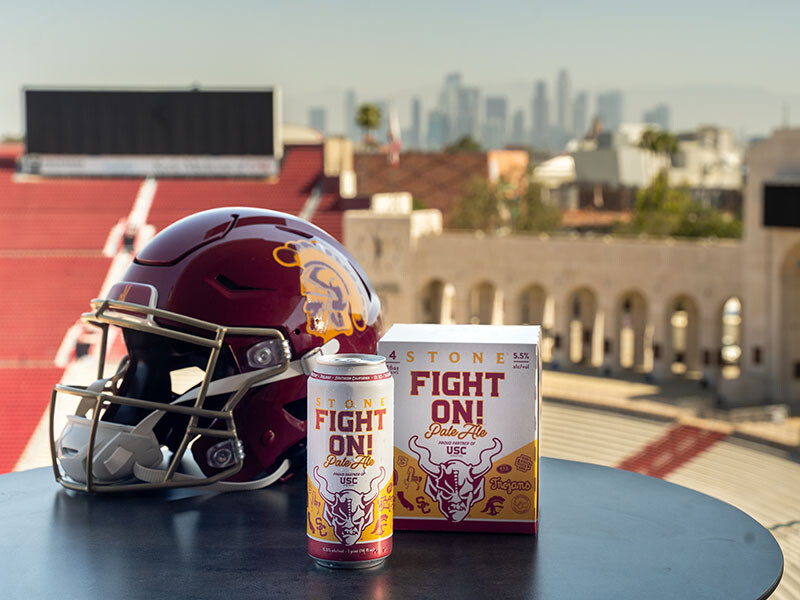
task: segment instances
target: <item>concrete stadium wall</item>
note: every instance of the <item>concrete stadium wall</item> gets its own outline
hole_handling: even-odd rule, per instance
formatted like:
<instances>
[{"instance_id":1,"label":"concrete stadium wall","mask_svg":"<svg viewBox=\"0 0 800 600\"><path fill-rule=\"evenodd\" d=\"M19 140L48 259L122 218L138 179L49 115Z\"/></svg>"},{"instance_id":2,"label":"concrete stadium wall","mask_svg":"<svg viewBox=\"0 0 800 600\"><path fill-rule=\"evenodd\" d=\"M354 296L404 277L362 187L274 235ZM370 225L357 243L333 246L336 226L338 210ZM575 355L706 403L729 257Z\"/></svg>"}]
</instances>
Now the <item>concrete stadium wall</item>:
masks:
<instances>
[{"instance_id":1,"label":"concrete stadium wall","mask_svg":"<svg viewBox=\"0 0 800 600\"><path fill-rule=\"evenodd\" d=\"M345 216L344 243L364 267L383 302L386 325L396 322L521 323L523 312L534 313L544 325L548 345L544 355L556 366L568 366L576 358L609 374L621 372L622 324L633 330L636 367L658 380L673 376L673 362L683 362L687 371L714 386L729 403L742 405L784 401L800 407L800 229L765 228L762 223L763 183L788 180L800 182L800 130L780 132L751 151L744 209L745 236L742 241L652 239L578 235L502 236L443 231L440 212L431 209L407 214L379 214L368 211L348 211ZM734 381L721 379L722 308L731 297L742 301L740 376ZM683 334L685 348L677 355L672 345L675 333L669 322L677 306L689 321ZM523 292L533 286L536 292L524 299Z\"/></svg>"}]
</instances>

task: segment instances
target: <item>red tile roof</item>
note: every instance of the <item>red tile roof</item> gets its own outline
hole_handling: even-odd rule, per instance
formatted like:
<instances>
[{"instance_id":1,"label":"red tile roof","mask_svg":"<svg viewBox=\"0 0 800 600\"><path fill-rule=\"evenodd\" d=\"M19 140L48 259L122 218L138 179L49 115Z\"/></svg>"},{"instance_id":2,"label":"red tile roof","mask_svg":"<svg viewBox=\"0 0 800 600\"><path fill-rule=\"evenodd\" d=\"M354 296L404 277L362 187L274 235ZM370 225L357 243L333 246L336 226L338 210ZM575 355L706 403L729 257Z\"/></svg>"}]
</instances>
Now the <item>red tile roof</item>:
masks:
<instances>
[{"instance_id":1,"label":"red tile roof","mask_svg":"<svg viewBox=\"0 0 800 600\"><path fill-rule=\"evenodd\" d=\"M580 210L567 210L562 212L562 226L568 228L593 227L612 227L618 222L629 222L632 216L632 212L608 211Z\"/></svg>"},{"instance_id":2,"label":"red tile roof","mask_svg":"<svg viewBox=\"0 0 800 600\"><path fill-rule=\"evenodd\" d=\"M409 152L402 154L398 165L393 167L389 164L385 155L364 153L355 154L354 161L359 196L370 196L376 193L396 192L408 192L427 208L435 208L441 210L446 220L457 200L462 197L469 181L476 176L488 178L488 165L486 153L431 153Z\"/></svg>"}]
</instances>

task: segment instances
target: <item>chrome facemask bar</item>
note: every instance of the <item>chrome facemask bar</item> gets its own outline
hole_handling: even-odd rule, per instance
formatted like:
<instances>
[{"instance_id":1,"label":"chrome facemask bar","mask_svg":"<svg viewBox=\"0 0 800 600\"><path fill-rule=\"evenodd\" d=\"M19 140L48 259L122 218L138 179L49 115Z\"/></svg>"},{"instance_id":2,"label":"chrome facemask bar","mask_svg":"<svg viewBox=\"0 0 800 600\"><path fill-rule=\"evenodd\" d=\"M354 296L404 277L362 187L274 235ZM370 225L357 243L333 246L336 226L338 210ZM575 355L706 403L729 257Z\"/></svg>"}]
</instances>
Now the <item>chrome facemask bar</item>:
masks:
<instances>
[{"instance_id":1,"label":"chrome facemask bar","mask_svg":"<svg viewBox=\"0 0 800 600\"><path fill-rule=\"evenodd\" d=\"M243 465L243 458L238 454L232 466L210 477L191 480L175 477L178 468L192 440L199 436L204 436L235 440L237 435L232 411L247 392L260 382L280 374L289 368L290 360L286 338L280 330L271 328L227 327L162 310L117 300L97 299L91 301L93 312L83 313L81 320L103 330L99 351L98 380L103 380L110 325L154 334L208 348L210 353L203 380L192 407L119 396L115 393L122 370L110 379L103 389L56 384L51 395L49 426L51 459L56 480L65 488L86 492L112 492L209 485L228 478L240 471ZM161 482L100 483L93 476L95 443L102 410L113 403L167 413L181 414L190 416L189 424L177 449L174 453ZM220 410L211 410L203 408L211 379L227 336L248 336L278 339L286 350L279 363L272 367L260 370L242 381L241 385ZM58 463L55 432L55 411L56 399L59 392L81 397L81 403L94 401L86 463L86 484L64 478ZM199 418L217 419L225 424L225 429L198 428ZM172 327L185 326L199 333L193 334Z\"/></svg>"}]
</instances>

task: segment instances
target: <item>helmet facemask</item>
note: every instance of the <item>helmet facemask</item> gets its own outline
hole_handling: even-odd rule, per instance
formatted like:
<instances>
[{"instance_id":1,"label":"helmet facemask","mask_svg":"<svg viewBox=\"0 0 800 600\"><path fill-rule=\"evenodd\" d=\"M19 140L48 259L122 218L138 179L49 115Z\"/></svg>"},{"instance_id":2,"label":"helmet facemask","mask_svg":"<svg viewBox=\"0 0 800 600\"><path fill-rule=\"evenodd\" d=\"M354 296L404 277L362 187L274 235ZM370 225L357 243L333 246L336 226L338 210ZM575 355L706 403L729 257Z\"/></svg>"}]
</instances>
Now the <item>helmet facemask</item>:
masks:
<instances>
[{"instance_id":1,"label":"helmet facemask","mask_svg":"<svg viewBox=\"0 0 800 600\"><path fill-rule=\"evenodd\" d=\"M145 306L113 300L94 300L93 311L82 316L84 321L102 330L97 381L88 386L56 385L51 398L50 440L56 479L68 488L92 492L215 484L234 475L242 468L244 458L233 417L234 408L250 389L272 381L304 374L308 360L291 362L289 344L280 330L267 328L226 327ZM208 464L216 468L213 475L180 473L179 467L192 455L186 451L200 436L217 441L207 451ZM110 326L121 327L129 354L111 377L104 376ZM68 417L67 425L57 440L54 434L54 416L59 392L80 398L75 414ZM197 383L181 394L174 391L174 376L188 369L200 370ZM251 370L241 373L229 342L239 339L255 340L243 357Z\"/></svg>"}]
</instances>

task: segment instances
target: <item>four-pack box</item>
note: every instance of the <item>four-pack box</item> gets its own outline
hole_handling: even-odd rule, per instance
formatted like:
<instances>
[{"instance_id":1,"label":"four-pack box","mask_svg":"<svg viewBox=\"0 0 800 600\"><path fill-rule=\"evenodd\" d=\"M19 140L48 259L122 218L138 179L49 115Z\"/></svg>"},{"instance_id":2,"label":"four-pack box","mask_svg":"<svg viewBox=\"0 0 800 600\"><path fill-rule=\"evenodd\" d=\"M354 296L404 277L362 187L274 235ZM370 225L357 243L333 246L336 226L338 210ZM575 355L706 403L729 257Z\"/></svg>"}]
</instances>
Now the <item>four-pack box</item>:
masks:
<instances>
[{"instance_id":1,"label":"four-pack box","mask_svg":"<svg viewBox=\"0 0 800 600\"><path fill-rule=\"evenodd\" d=\"M395 499L394 522L395 529L536 533L538 510L538 436L541 396L540 326L530 326L395 324L378 344L378 353L384 356L395 383L394 476Z\"/></svg>"}]
</instances>

